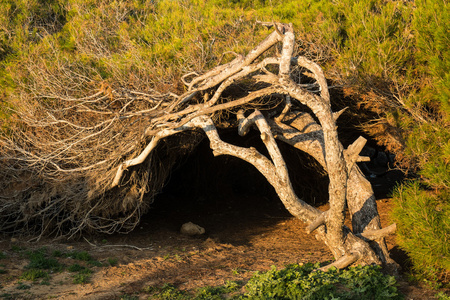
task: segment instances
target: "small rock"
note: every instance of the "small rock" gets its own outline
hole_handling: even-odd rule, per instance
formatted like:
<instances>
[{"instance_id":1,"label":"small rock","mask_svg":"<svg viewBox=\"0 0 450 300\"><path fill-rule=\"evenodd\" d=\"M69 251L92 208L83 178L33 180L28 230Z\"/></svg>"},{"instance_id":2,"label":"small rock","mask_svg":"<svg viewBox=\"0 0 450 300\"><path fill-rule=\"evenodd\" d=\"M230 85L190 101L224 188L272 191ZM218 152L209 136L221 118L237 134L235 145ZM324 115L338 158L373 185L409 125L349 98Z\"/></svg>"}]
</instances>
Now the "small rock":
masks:
<instances>
[{"instance_id":1,"label":"small rock","mask_svg":"<svg viewBox=\"0 0 450 300\"><path fill-rule=\"evenodd\" d=\"M202 227L191 222L189 222L182 225L180 231L183 234L192 236L195 235L200 235L205 233L205 229Z\"/></svg>"}]
</instances>

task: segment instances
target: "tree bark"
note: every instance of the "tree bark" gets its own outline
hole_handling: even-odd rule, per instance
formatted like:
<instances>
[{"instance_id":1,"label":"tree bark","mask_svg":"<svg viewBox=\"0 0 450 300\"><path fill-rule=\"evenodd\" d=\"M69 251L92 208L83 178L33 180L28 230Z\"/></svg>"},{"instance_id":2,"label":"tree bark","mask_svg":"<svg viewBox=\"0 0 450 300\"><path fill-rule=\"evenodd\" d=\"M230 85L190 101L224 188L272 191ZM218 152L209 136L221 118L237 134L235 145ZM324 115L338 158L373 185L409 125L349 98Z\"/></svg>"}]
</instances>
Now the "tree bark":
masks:
<instances>
[{"instance_id":1,"label":"tree bark","mask_svg":"<svg viewBox=\"0 0 450 300\"><path fill-rule=\"evenodd\" d=\"M162 183L152 183L155 170L149 170L150 161L162 140L183 132L202 130L209 140L214 155L231 155L246 161L256 167L272 186L289 213L307 223L307 232L313 233L331 249L336 261L322 269L333 267L343 268L351 264L392 263L383 238L395 230L395 224L382 230L372 189L355 163L366 159L358 155L366 141L360 138L345 150L339 140L336 121L341 112L333 112L326 78L320 66L305 57L294 57L295 34L291 24L277 24L270 35L246 55L237 55L233 61L215 68L201 75L190 73L182 78L188 90L182 95L135 92L132 96L125 97L125 105L112 113L109 99L119 93L109 90L78 99L69 98L64 95L43 97L41 106L31 101L18 112L25 125L33 129L29 136L17 135L1 143L6 150L17 155L12 172L35 168L40 176L50 182L69 182L66 175L71 173L79 188L68 196L54 188L57 201L39 211L39 205L19 205L16 210L36 209L35 215L42 216L57 204L61 212L65 207L76 208L77 217L67 216L57 225L63 227L64 222L78 222L78 231L90 226L104 232L113 231L131 221L131 229L137 224L143 196L151 183L156 190ZM329 175L329 209L325 212L320 211L297 197L292 186L286 165L275 139L283 141L315 158ZM215 125L218 115L225 111L235 115L239 134L244 135L253 127L257 129L269 155L267 158L255 149L236 146L221 140ZM223 97L224 91L238 83L250 83L254 89L241 98L229 100ZM314 82L305 84L292 79L293 66L309 73ZM267 57L268 50L280 42L282 47L280 57ZM39 141L41 130L48 127L51 143ZM105 226L105 220L115 213L104 213L105 208L121 215L121 220L113 220ZM135 95L145 98L135 107L144 107L136 112L126 110L138 101ZM347 208L352 220L352 229L343 225ZM56 109L50 111L46 103L53 98L57 99ZM89 126L80 125L94 115L99 121ZM77 201L81 197L87 206L83 209ZM116 146L118 151L112 154L107 151ZM81 117L78 125L73 114ZM8 207L11 217L17 213ZM0 201L0 212L6 206ZM135 179L138 175L143 177L140 181ZM129 129L121 122L128 122ZM190 83L185 79L192 76ZM105 175L98 180L98 174Z\"/></svg>"},{"instance_id":2,"label":"tree bark","mask_svg":"<svg viewBox=\"0 0 450 300\"><path fill-rule=\"evenodd\" d=\"M322 70L317 64L303 57L293 58L295 35L291 24L276 24L277 29L245 57L240 56L225 66L221 66L193 79L188 85L189 91L170 107L170 111L153 122L164 122L180 119L180 121L168 124L169 128L162 131L150 126L145 133L154 137L139 157L145 157L157 141L168 132L177 132L195 127L203 129L209 139L214 155L231 155L244 160L255 166L275 189L280 199L291 214L307 223L309 232L316 231L316 236L327 244L336 259L332 265L341 268L354 263L370 264L391 262L384 240L384 235L393 231L393 226L387 230L381 229L374 196L369 182L365 179L355 163L365 159L358 155L365 143L365 139L359 139L347 149L343 149L338 137L336 120L340 113L334 113L331 108L330 97L326 80ZM286 165L275 141L275 137L311 155L324 167L329 177L329 211L320 212L296 196L292 187ZM265 157L253 148L242 148L223 142L220 138L212 120L206 116L220 110L238 107L255 99L276 93L286 95L285 108L278 117L266 119L257 109L246 118L243 111L236 113L239 124L239 134L245 135L253 124L260 130L261 138L267 149L271 159ZM270 85L239 100L217 104L224 90L235 82L260 71L265 73L252 75L256 79ZM297 65L312 72L320 91L319 95L309 91L293 81L290 75L292 65ZM192 93L211 88L217 86L212 98L205 103L188 106L176 112L176 107L185 103ZM282 50L280 58L266 58L258 63L253 63L259 56L276 43L282 41ZM318 120L318 124L308 113L294 113L292 99L295 99L310 109ZM123 168L136 163L136 159L124 163L119 167L113 185L117 183ZM346 207L348 208L352 219L352 231L344 225ZM265 68L269 64L279 64L278 75L273 74ZM290 120L290 125L283 123L284 118Z\"/></svg>"}]
</instances>

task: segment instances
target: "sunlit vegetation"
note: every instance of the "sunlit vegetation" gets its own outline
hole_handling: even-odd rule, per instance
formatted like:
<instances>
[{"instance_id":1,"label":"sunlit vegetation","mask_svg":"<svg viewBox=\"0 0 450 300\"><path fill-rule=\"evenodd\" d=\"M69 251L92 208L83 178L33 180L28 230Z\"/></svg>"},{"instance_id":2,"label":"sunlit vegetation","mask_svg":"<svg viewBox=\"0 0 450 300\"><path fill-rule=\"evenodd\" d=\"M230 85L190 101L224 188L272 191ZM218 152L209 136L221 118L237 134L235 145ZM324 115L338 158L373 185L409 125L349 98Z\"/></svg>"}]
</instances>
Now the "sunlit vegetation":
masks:
<instances>
[{"instance_id":1,"label":"sunlit vegetation","mask_svg":"<svg viewBox=\"0 0 450 300\"><path fill-rule=\"evenodd\" d=\"M344 91L351 100L349 114L358 117L361 129L397 156L400 166L411 174L413 182L399 186L395 193L396 205L393 215L398 225L399 243L410 255L417 273L436 281L449 279L450 263L448 244L450 200L450 34L449 26L450 10L447 1L320 0L273 1L253 0L216 0L212 1L192 0L141 0L119 1L89 0L0 0L0 113L2 133L8 136L15 103L43 95L56 95L85 96L94 91L107 91L110 86L131 86L142 89L183 92L180 76L190 72L200 73L234 57L232 52L222 57L224 50L243 54L268 35L265 27L257 24L258 20L264 21L293 22L298 40L298 52L320 62L333 85L345 86Z\"/></svg>"},{"instance_id":2,"label":"sunlit vegetation","mask_svg":"<svg viewBox=\"0 0 450 300\"><path fill-rule=\"evenodd\" d=\"M348 270L342 270L332 269L326 272L315 270L320 266L316 264L306 264L304 265L289 265L282 269L278 270L274 267L266 272L257 272L242 289L238 282L227 282L224 286L212 287L204 287L197 290L194 295L178 290L174 285L165 285L161 287L146 287L143 291L150 294L150 299L190 299L194 300L213 299L307 299L404 299L397 289L395 277L383 275L378 266L355 267Z\"/></svg>"}]
</instances>

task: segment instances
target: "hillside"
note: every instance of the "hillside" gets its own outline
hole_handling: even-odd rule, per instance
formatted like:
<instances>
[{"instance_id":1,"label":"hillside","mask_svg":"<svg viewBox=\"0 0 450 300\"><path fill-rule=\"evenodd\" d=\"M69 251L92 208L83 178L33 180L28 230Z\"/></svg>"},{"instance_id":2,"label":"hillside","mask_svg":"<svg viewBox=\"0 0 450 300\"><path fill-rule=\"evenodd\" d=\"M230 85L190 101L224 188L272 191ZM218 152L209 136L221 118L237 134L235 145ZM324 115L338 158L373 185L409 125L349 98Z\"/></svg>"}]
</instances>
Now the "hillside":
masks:
<instances>
[{"instance_id":1,"label":"hillside","mask_svg":"<svg viewBox=\"0 0 450 300\"><path fill-rule=\"evenodd\" d=\"M350 141L353 136L363 134L381 150L395 154L398 167L405 171L408 179L393 192L395 200L393 218L397 221L399 245L410 255L417 273L435 282L448 283L450 261L448 248L450 192L450 57L449 4L445 1L384 1L378 0L344 1L198 1L192 0L174 1L18 0L0 0L0 82L2 142L2 179L5 183L4 194L31 182L27 174L20 174L22 182L17 183L10 160L15 150L7 147L6 140L21 139L27 146L32 136L51 143L52 128L28 129L17 118L17 111L38 112L38 106L59 107L58 99L86 99L100 93L112 102L107 104L114 110L125 105L121 100L128 91L138 91L146 95L182 94L185 90L183 76L192 72L201 74L220 64L232 61L236 53L246 53L267 36L268 30L257 21L292 23L297 37L295 52L320 64L324 69L336 110L347 107L339 125L341 135ZM9 213L4 218L4 233L39 223L38 218L28 219ZM35 189L42 192L29 206L41 205L49 191L38 179L34 184ZM2 197L0 211L7 211L10 199ZM91 158L87 156L68 162L76 164ZM126 141L132 141L139 131L126 135ZM86 117L82 122L89 124L94 118ZM72 198L79 197L80 193L74 189ZM38 151L29 147L29 154ZM174 159L168 158L165 162L174 163ZM156 189L164 186L164 181Z\"/></svg>"}]
</instances>

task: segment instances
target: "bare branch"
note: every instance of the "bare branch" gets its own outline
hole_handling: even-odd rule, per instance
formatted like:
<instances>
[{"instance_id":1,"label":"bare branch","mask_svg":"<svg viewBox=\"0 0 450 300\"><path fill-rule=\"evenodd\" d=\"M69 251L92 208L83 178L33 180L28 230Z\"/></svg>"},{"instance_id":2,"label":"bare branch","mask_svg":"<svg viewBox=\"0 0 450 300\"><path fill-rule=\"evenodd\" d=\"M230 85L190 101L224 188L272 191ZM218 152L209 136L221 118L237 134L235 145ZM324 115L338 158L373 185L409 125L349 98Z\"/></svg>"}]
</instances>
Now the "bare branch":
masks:
<instances>
[{"instance_id":1,"label":"bare branch","mask_svg":"<svg viewBox=\"0 0 450 300\"><path fill-rule=\"evenodd\" d=\"M309 225L306 230L307 233L309 234L316 230L319 227L323 225L325 225L326 217L326 212L325 212L321 214L320 214L318 218L317 218L312 222Z\"/></svg>"},{"instance_id":2,"label":"bare branch","mask_svg":"<svg viewBox=\"0 0 450 300\"><path fill-rule=\"evenodd\" d=\"M335 122L336 122L339 117L346 111L348 107L346 107L337 112L334 112L333 115Z\"/></svg>"},{"instance_id":3,"label":"bare branch","mask_svg":"<svg viewBox=\"0 0 450 300\"><path fill-rule=\"evenodd\" d=\"M389 226L382 229L374 230L367 230L360 234L362 236L367 239L372 240L383 238L395 232L397 228L396 224L394 223Z\"/></svg>"},{"instance_id":4,"label":"bare branch","mask_svg":"<svg viewBox=\"0 0 450 300\"><path fill-rule=\"evenodd\" d=\"M356 162L362 159L359 155L359 154L365 145L367 140L361 136L357 139L357 140L350 145L344 152L347 165L347 170L351 170Z\"/></svg>"},{"instance_id":5,"label":"bare branch","mask_svg":"<svg viewBox=\"0 0 450 300\"><path fill-rule=\"evenodd\" d=\"M329 89L323 70L315 63L303 57L292 58L295 42L295 35L291 24L273 23L275 30L245 56L239 54L230 62L199 75L193 71L180 78L187 87L187 92L179 96L171 93L161 94L147 86L152 86L151 79L144 82L133 81L141 88L137 88L125 81L109 82L89 78L98 71L94 69L84 70L79 63L57 61L54 69L38 60L40 67L25 66L34 80L19 83L24 93L16 107L17 122L11 126L11 131L0 140L4 167L0 174L8 189L17 192L0 195L1 218L8 221L1 228L13 228L15 221L25 224L40 224L38 229L41 235L47 232L72 236L86 228L108 233L133 230L151 200L143 199L147 192L150 199L163 187L176 160L181 154L192 150L206 134L214 155L232 155L254 165L273 187L281 200L290 213L309 224L307 231L316 233L316 237L324 241L336 257L336 262L321 269L325 270L333 266L342 268L354 263L376 263L390 261L383 237L395 230L395 225L381 229L373 191L355 163L366 158L358 156L366 140L360 138L344 150L338 138L336 120L344 110L335 113L331 109ZM328 173L330 181L328 189L330 209L323 213L297 197L292 186L285 161L276 142L275 137L309 154L319 162ZM252 127L257 129L268 154L267 158L254 148L239 147L221 140L215 126L235 126L233 115L237 112L238 134L245 135ZM291 79L293 65L300 67L300 72L314 79L312 83L302 84ZM86 36L96 42L89 51L101 54L110 54L101 42L96 39L95 32L87 32ZM224 98L223 93L235 87L242 87L246 84L244 96ZM266 51L278 43L282 43L281 58L270 57ZM347 206L352 220L352 231L343 225ZM250 108L253 112L247 118L244 112ZM308 112L293 112L293 110L305 110L305 104ZM22 181L23 188L16 188L18 182ZM220 122L224 116L231 119ZM62 233L63 228L69 228L68 232Z\"/></svg>"},{"instance_id":6,"label":"bare branch","mask_svg":"<svg viewBox=\"0 0 450 300\"><path fill-rule=\"evenodd\" d=\"M325 272L328 270L333 267L340 269L342 269L348 266L357 261L360 257L361 256L357 253L350 253L343 256L334 262L330 264L320 268L318 269Z\"/></svg>"}]
</instances>

